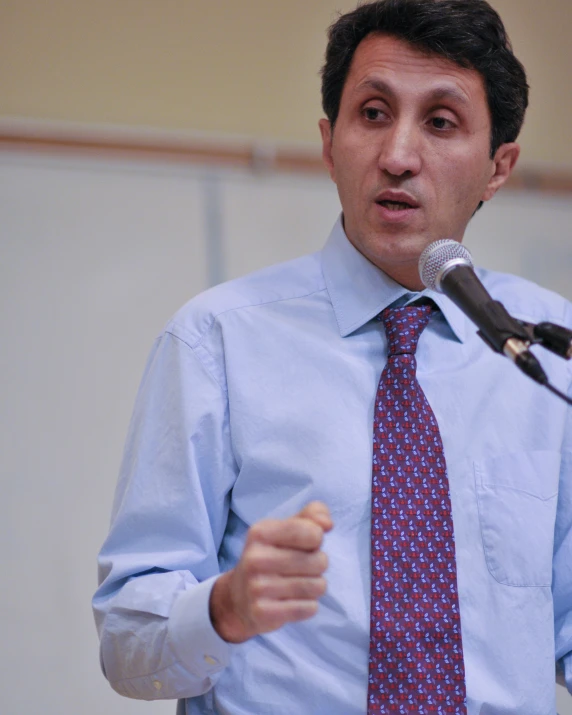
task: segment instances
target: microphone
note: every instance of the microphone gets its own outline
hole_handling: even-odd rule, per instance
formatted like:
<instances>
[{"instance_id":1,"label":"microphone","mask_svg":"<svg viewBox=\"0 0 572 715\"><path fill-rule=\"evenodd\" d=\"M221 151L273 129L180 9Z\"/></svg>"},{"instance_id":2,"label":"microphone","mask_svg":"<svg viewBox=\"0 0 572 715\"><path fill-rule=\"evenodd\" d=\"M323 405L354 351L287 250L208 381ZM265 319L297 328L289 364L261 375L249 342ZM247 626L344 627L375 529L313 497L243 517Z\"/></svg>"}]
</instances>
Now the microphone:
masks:
<instances>
[{"instance_id":1,"label":"microphone","mask_svg":"<svg viewBox=\"0 0 572 715\"><path fill-rule=\"evenodd\" d=\"M466 248L456 241L449 239L442 239L429 244L421 254L418 266L421 281L428 288L444 294L451 299L472 322L479 328L478 334L495 352L502 353L510 359L526 374L540 384L548 385L548 378L537 359L529 350L530 340L525 327L510 316L502 304L491 297L475 273L471 254Z\"/></svg>"}]
</instances>

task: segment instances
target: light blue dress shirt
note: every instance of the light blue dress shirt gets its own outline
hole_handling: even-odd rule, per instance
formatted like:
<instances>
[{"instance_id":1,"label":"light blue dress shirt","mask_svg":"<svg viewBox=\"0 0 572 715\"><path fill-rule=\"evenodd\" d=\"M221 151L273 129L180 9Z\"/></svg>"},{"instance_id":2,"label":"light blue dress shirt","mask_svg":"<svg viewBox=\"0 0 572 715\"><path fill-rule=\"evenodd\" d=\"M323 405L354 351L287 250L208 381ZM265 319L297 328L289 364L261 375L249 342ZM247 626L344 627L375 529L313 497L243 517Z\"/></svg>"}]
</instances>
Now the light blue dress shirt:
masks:
<instances>
[{"instance_id":1,"label":"light blue dress shirt","mask_svg":"<svg viewBox=\"0 0 572 715\"><path fill-rule=\"evenodd\" d=\"M94 600L104 670L113 688L129 698L179 698L178 714L279 715L362 715L366 712L370 586L370 496L374 397L386 359L386 338L376 315L395 301L407 302L419 297L393 282L351 246L338 220L323 251L223 284L193 299L178 312L155 343L142 380L129 433L114 506L111 529L100 555L100 586ZM440 308L420 338L417 356L419 381L437 417L444 444L452 502L469 715L552 715L555 711L555 660L560 659L572 684L572 423L565 404L518 372L507 359L492 352L476 334L474 327L446 297L427 291ZM228 645L213 631L208 614L209 593L217 574L237 564L249 526L264 518L288 518L314 499L329 505L335 526L323 544L329 557L328 590L315 617L237 645ZM483 271L480 275L492 294L517 318L572 325L572 306L560 297L519 278ZM572 376L568 363L548 353L538 353L554 384L569 392Z\"/></svg>"}]
</instances>

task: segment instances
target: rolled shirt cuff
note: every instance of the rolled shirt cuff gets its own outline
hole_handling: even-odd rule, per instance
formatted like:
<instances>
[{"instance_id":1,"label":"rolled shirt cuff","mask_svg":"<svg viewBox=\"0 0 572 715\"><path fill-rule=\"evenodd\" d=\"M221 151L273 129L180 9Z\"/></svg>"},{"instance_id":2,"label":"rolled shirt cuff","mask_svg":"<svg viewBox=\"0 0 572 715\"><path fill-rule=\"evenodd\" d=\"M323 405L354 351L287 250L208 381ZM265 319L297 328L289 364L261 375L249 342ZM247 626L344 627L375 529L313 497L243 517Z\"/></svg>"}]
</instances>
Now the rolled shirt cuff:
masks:
<instances>
[{"instance_id":1,"label":"rolled shirt cuff","mask_svg":"<svg viewBox=\"0 0 572 715\"><path fill-rule=\"evenodd\" d=\"M210 594L218 575L194 586L190 589L179 594L171 610L168 625L168 636L175 653L186 668L200 678L211 678L225 668L229 663L232 651L236 646L225 641L217 634L210 619L209 608Z\"/></svg>"}]
</instances>

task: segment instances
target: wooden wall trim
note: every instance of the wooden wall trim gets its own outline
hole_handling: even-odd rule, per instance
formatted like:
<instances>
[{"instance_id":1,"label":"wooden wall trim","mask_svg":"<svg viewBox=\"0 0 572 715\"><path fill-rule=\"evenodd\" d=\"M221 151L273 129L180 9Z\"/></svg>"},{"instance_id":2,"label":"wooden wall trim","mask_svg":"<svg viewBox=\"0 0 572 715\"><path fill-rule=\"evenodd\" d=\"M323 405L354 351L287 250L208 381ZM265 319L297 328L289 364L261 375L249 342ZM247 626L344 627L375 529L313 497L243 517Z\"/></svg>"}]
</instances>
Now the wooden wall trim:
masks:
<instances>
[{"instance_id":1,"label":"wooden wall trim","mask_svg":"<svg viewBox=\"0 0 572 715\"><path fill-rule=\"evenodd\" d=\"M22 151L52 155L93 155L127 159L183 164L198 164L249 169L256 171L284 172L304 174L324 175L326 171L319 152L311 150L282 148L264 144L226 144L209 141L172 139L164 136L140 137L135 134L131 139L126 133L96 132L72 132L37 130L7 130L0 125L0 151ZM561 195L572 195L572 170L534 169L526 167L515 171L507 185L512 190L531 191Z\"/></svg>"}]
</instances>

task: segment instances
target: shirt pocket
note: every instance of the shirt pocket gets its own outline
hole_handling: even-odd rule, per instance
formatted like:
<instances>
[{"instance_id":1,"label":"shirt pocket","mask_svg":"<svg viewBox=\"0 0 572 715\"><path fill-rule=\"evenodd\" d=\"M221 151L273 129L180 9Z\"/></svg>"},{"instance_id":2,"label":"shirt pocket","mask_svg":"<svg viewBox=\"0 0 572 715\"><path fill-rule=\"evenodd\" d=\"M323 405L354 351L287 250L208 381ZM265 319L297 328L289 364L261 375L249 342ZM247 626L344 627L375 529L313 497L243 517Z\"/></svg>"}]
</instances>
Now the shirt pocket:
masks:
<instances>
[{"instance_id":1,"label":"shirt pocket","mask_svg":"<svg viewBox=\"0 0 572 715\"><path fill-rule=\"evenodd\" d=\"M552 578L552 560L560 462L560 453L553 451L514 452L474 462L475 481L481 534L487 567L493 578L501 584L519 587L550 587Z\"/></svg>"}]
</instances>

